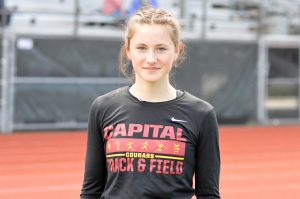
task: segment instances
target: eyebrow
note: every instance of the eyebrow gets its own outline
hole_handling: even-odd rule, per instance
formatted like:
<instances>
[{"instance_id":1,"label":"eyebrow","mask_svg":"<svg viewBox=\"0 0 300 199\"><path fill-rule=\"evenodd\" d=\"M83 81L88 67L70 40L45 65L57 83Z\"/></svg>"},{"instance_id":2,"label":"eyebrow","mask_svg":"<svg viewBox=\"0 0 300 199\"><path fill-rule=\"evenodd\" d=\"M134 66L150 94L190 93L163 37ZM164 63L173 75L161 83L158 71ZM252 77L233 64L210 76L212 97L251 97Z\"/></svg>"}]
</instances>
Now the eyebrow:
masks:
<instances>
[{"instance_id":1,"label":"eyebrow","mask_svg":"<svg viewBox=\"0 0 300 199\"><path fill-rule=\"evenodd\" d=\"M154 46L169 46L166 44L160 43L162 44L157 44ZM141 43L136 43L138 44L134 44L138 46L139 45L143 45L147 46L147 44Z\"/></svg>"}]
</instances>

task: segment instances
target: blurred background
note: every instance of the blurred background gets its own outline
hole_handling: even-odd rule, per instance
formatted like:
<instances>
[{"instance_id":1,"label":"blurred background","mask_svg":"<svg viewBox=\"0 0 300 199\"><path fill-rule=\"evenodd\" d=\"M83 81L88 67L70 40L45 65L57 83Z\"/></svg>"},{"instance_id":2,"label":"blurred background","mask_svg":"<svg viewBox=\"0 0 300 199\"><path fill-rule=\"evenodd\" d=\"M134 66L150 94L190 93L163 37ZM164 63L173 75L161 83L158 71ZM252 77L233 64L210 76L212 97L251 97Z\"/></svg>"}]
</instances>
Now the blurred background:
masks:
<instances>
[{"instance_id":1,"label":"blurred background","mask_svg":"<svg viewBox=\"0 0 300 199\"><path fill-rule=\"evenodd\" d=\"M128 85L129 81L119 74L117 58L122 41L123 29L127 19L138 7L136 0L56 0L41 1L36 0L0 0L1 12L1 89L0 125L2 133L24 130L85 129L90 103L98 96L118 87ZM300 0L158 0L149 2L153 5L167 10L179 18L183 32L182 37L187 47L187 56L185 62L173 72L172 81L177 88L183 89L215 105L220 124L271 124L300 123Z\"/></svg>"}]
</instances>

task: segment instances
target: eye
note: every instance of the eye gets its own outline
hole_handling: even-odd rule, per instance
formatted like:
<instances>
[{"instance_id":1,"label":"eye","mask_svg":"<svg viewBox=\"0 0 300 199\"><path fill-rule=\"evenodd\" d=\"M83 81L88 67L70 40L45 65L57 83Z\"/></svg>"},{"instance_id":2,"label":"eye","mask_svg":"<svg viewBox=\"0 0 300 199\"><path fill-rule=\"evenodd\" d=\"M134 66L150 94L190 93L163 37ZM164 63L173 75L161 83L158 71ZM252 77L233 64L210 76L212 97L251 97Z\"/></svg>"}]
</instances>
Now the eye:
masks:
<instances>
[{"instance_id":1,"label":"eye","mask_svg":"<svg viewBox=\"0 0 300 199\"><path fill-rule=\"evenodd\" d=\"M140 52L144 52L148 49L146 47L142 46L138 46L137 48Z\"/></svg>"},{"instance_id":2,"label":"eye","mask_svg":"<svg viewBox=\"0 0 300 199\"><path fill-rule=\"evenodd\" d=\"M159 49L158 47L156 51L159 53L162 53L166 51L167 49L164 47L159 47Z\"/></svg>"}]
</instances>

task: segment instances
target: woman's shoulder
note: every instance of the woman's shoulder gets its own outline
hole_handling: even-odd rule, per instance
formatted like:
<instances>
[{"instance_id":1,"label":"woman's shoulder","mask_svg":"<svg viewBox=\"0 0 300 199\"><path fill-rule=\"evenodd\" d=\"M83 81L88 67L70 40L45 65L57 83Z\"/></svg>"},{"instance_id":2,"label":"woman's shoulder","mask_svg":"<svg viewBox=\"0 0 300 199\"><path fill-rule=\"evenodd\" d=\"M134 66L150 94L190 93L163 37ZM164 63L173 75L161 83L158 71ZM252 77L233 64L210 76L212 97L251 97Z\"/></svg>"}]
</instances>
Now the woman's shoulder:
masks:
<instances>
[{"instance_id":1,"label":"woman's shoulder","mask_svg":"<svg viewBox=\"0 0 300 199\"><path fill-rule=\"evenodd\" d=\"M95 99L94 100L92 104L94 106L104 106L108 104L112 104L115 103L120 102L125 99L123 98L126 96L125 92L127 87L122 87L111 91L99 96Z\"/></svg>"},{"instance_id":2,"label":"woman's shoulder","mask_svg":"<svg viewBox=\"0 0 300 199\"><path fill-rule=\"evenodd\" d=\"M120 97L125 94L125 91L127 87L122 87L115 89L104 94L97 97L96 100L101 100L105 99L103 100L111 99L116 97Z\"/></svg>"},{"instance_id":3,"label":"woman's shoulder","mask_svg":"<svg viewBox=\"0 0 300 199\"><path fill-rule=\"evenodd\" d=\"M209 102L186 91L184 91L184 95L183 99L184 103L188 105L192 109L196 111L205 112L212 112L210 111L214 110L214 106L210 103Z\"/></svg>"}]
</instances>

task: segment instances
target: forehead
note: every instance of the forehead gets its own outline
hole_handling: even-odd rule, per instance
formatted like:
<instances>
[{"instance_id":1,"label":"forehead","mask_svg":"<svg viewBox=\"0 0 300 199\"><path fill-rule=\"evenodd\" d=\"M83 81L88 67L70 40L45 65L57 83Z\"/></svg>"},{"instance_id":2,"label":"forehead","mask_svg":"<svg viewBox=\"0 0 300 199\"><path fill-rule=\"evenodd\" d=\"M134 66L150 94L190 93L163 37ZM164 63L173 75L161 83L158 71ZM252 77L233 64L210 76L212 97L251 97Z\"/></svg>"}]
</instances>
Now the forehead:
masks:
<instances>
[{"instance_id":1,"label":"forehead","mask_svg":"<svg viewBox=\"0 0 300 199\"><path fill-rule=\"evenodd\" d=\"M174 43L172 41L170 27L166 25L152 25L144 24L142 25L136 25L134 33L131 39L131 42L136 43L149 43L151 44L156 43L169 45Z\"/></svg>"}]
</instances>

